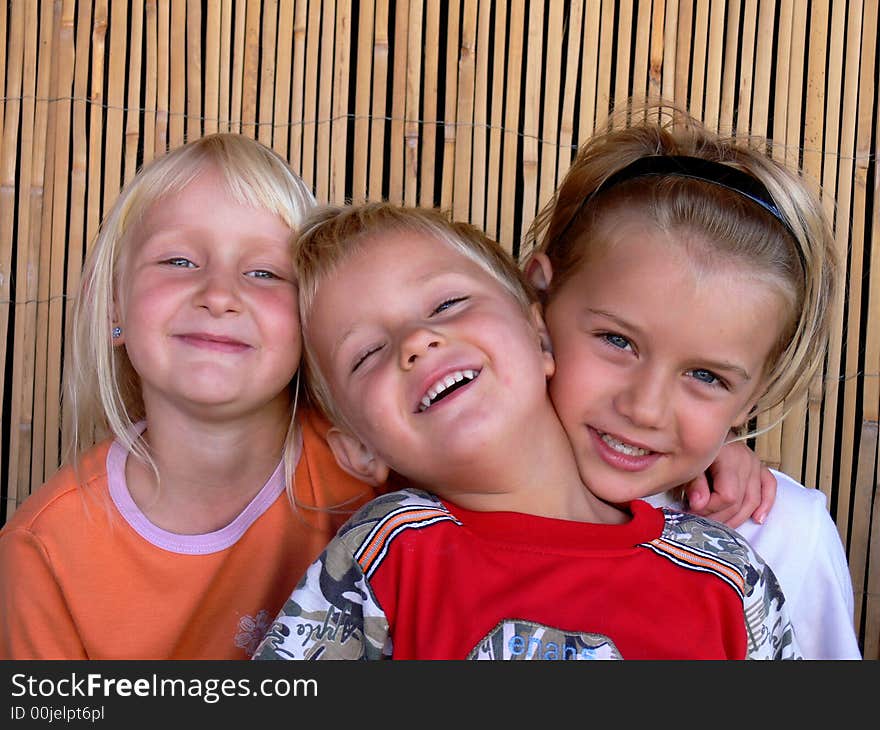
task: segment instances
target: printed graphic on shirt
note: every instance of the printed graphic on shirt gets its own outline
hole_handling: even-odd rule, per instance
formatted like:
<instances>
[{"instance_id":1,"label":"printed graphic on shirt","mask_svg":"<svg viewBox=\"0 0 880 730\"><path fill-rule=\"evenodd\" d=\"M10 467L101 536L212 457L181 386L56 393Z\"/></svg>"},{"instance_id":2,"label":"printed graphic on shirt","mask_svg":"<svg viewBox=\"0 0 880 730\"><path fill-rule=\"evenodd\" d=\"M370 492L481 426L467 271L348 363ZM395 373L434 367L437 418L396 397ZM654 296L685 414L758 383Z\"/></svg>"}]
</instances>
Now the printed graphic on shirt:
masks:
<instances>
[{"instance_id":1,"label":"printed graphic on shirt","mask_svg":"<svg viewBox=\"0 0 880 730\"><path fill-rule=\"evenodd\" d=\"M234 643L236 647L244 649L248 657L250 657L271 624L272 618L268 611L264 610L259 610L255 616L245 615L240 618L237 627L238 630L234 638Z\"/></svg>"},{"instance_id":2,"label":"printed graphic on shirt","mask_svg":"<svg viewBox=\"0 0 880 730\"><path fill-rule=\"evenodd\" d=\"M622 659L623 657L611 639L601 634L591 633L571 633L529 621L517 620L504 620L488 633L466 657L470 660L582 660Z\"/></svg>"}]
</instances>

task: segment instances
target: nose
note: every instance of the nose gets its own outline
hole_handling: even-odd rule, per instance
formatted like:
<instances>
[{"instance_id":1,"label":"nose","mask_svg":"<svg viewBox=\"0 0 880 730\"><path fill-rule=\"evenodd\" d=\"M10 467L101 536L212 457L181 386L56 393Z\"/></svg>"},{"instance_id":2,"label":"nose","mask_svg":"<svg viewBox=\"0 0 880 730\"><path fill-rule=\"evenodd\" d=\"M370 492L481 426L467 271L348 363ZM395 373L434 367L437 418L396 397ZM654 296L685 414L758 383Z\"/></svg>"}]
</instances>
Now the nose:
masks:
<instances>
[{"instance_id":1,"label":"nose","mask_svg":"<svg viewBox=\"0 0 880 730\"><path fill-rule=\"evenodd\" d=\"M661 377L644 370L640 370L631 374L618 393L616 400L617 410L634 425L642 428L655 429L661 428L665 423L670 406L670 394L673 386Z\"/></svg>"},{"instance_id":2,"label":"nose","mask_svg":"<svg viewBox=\"0 0 880 730\"><path fill-rule=\"evenodd\" d=\"M424 357L430 350L440 347L444 342L443 337L436 332L425 327L414 327L400 340L399 357L400 367L404 370L410 370L420 357Z\"/></svg>"},{"instance_id":3,"label":"nose","mask_svg":"<svg viewBox=\"0 0 880 730\"><path fill-rule=\"evenodd\" d=\"M214 316L220 316L227 313L240 311L241 304L238 277L238 272L228 271L224 269L215 269L213 270L206 270L198 292L196 302L198 306L206 308Z\"/></svg>"}]
</instances>

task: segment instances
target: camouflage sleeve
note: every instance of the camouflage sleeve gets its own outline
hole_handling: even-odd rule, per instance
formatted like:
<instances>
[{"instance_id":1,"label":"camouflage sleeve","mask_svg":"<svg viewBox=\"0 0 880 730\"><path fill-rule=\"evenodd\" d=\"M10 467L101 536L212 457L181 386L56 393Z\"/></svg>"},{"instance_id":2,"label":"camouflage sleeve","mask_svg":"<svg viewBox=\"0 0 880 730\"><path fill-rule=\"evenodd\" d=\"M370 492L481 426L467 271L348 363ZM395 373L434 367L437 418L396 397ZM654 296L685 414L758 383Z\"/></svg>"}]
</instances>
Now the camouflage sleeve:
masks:
<instances>
[{"instance_id":1,"label":"camouflage sleeve","mask_svg":"<svg viewBox=\"0 0 880 730\"><path fill-rule=\"evenodd\" d=\"M664 508L666 519L663 537L686 549L695 551L703 570L707 570L710 564L720 565L723 569L709 571L715 572L733 587L742 598L747 638L746 659L802 659L802 653L798 646L786 604L786 599L772 570L744 538L727 526L699 516Z\"/></svg>"},{"instance_id":2,"label":"camouflage sleeve","mask_svg":"<svg viewBox=\"0 0 880 730\"><path fill-rule=\"evenodd\" d=\"M255 652L252 659L357 659L366 660L390 658L391 644L388 629L389 624L345 538L337 535L329 544L325 551L310 567L287 601Z\"/></svg>"},{"instance_id":3,"label":"camouflage sleeve","mask_svg":"<svg viewBox=\"0 0 880 730\"><path fill-rule=\"evenodd\" d=\"M803 659L802 654L799 648L785 603L785 599L777 580L771 569L756 554L752 553L757 575L751 587L751 591L743 597L748 643L746 659L763 659L780 660Z\"/></svg>"}]
</instances>

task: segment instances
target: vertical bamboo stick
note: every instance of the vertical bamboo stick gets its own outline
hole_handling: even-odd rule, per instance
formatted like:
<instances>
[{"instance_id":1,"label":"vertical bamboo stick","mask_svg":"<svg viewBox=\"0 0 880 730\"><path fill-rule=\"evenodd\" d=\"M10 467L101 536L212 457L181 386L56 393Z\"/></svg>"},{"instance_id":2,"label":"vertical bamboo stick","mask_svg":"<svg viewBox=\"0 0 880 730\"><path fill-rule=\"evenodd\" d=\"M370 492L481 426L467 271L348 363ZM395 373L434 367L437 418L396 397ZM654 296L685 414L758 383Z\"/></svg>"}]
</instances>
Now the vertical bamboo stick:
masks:
<instances>
[{"instance_id":1,"label":"vertical bamboo stick","mask_svg":"<svg viewBox=\"0 0 880 730\"><path fill-rule=\"evenodd\" d=\"M474 124L473 135L471 194L469 220L480 229L485 230L486 211L487 156L490 119L489 106L490 102L489 71L491 64L490 50L491 8L488 3L480 3L478 11L476 45L474 103Z\"/></svg>"},{"instance_id":2,"label":"vertical bamboo stick","mask_svg":"<svg viewBox=\"0 0 880 730\"><path fill-rule=\"evenodd\" d=\"M612 69L612 62L616 29L614 23L614 13L615 9L613 0L602 0L601 11L601 22L595 27L600 28L598 43L598 68L595 78L596 87L595 100L595 121L592 129L601 128L607 119L612 103L610 92Z\"/></svg>"},{"instance_id":3,"label":"vertical bamboo stick","mask_svg":"<svg viewBox=\"0 0 880 730\"><path fill-rule=\"evenodd\" d=\"M854 594L854 625L860 627L866 600L867 557L869 533L871 525L871 502L875 489L876 454L875 450L878 439L878 425L876 421L862 420L859 440L852 515L852 531L848 559Z\"/></svg>"},{"instance_id":4,"label":"vertical bamboo stick","mask_svg":"<svg viewBox=\"0 0 880 730\"><path fill-rule=\"evenodd\" d=\"M830 506L832 502L831 482L823 478L829 460L833 462L836 437L836 415L838 402L840 366L843 332L843 292L843 286L831 306L832 320L824 378L816 383L819 400L815 413L810 411L811 435L815 434L816 446L809 449L805 483L823 490ZM828 61L827 97L825 115L821 189L823 209L830 224L835 225L835 205L837 174L840 164L839 142L840 134L839 116L842 106L841 91L843 87L845 16L845 3L833 3L830 22ZM846 247L841 247L839 237L835 235L836 248L841 261L845 261Z\"/></svg>"},{"instance_id":5,"label":"vertical bamboo stick","mask_svg":"<svg viewBox=\"0 0 880 730\"><path fill-rule=\"evenodd\" d=\"M205 136L219 131L220 107L220 50L223 36L222 15L223 5L216 2L206 4L204 59L204 76L203 128Z\"/></svg>"},{"instance_id":6,"label":"vertical bamboo stick","mask_svg":"<svg viewBox=\"0 0 880 730\"><path fill-rule=\"evenodd\" d=\"M316 132L316 177L315 190L319 202L328 202L330 198L330 181L329 176L332 109L333 74L329 72L320 74L319 81ZM320 51L321 69L332 69L333 57L333 39L335 23L335 5L329 2L322 5L323 12L320 36L321 44Z\"/></svg>"},{"instance_id":7,"label":"vertical bamboo stick","mask_svg":"<svg viewBox=\"0 0 880 730\"><path fill-rule=\"evenodd\" d=\"M775 3L768 0L759 0L760 4L758 21L754 68L754 87L750 129L752 134L764 137L768 135L768 129L770 98L770 81L773 59L772 59L775 18Z\"/></svg>"},{"instance_id":8,"label":"vertical bamboo stick","mask_svg":"<svg viewBox=\"0 0 880 730\"><path fill-rule=\"evenodd\" d=\"M776 79L773 101L773 138L772 156L780 162L784 163L786 155L785 139L788 120L788 96L793 13L790 0L782 0L779 10L777 52L775 59ZM782 468L782 428L778 426L757 438L756 451L766 465L772 468ZM758 421L759 428L765 428L770 424L777 423L784 413L784 404L773 409Z\"/></svg>"},{"instance_id":9,"label":"vertical bamboo stick","mask_svg":"<svg viewBox=\"0 0 880 730\"><path fill-rule=\"evenodd\" d=\"M9 22L8 57L8 71L5 90L6 100L5 116L6 123L3 129L0 178L0 303L4 304L0 310L0 341L2 345L2 369L5 374L7 366L7 348L11 293L13 235L15 221L15 202L17 155L20 126L18 122L21 106L24 58L25 16L25 2L12 4ZM14 486L10 485L6 514L9 518L17 506ZM5 376L0 384L0 403L4 402ZM6 424L0 421L0 439L5 439Z\"/></svg>"},{"instance_id":10,"label":"vertical bamboo stick","mask_svg":"<svg viewBox=\"0 0 880 730\"><path fill-rule=\"evenodd\" d=\"M186 65L185 80L186 107L185 134L187 140L195 140L203 135L203 115L202 98L203 94L202 67L203 52L202 41L202 4L197 0L187 0L186 15L185 50Z\"/></svg>"},{"instance_id":11,"label":"vertical bamboo stick","mask_svg":"<svg viewBox=\"0 0 880 730\"><path fill-rule=\"evenodd\" d=\"M43 6L42 18L38 18L39 6L27 3L23 24L23 74L21 82L21 153L19 165L19 182L22 193L19 197L17 215L19 225L17 236L20 243L17 253L15 303L13 311L14 333L11 355L12 372L9 464L7 485L19 505L29 494L33 466L42 473L42 454L43 438L32 439L34 401L38 407L37 420L41 427L46 392L44 385L35 393L34 380L34 324L37 296L36 273L40 268L40 259L32 254L39 251L43 202L43 172L48 111L44 100L40 103L38 112L36 101L38 94L45 100L48 96L46 85L50 63L40 64L41 85L37 80L37 48L49 33L47 53L51 59L51 7ZM36 445L39 461L35 466L31 461L32 444ZM4 352L10 339L3 337ZM8 298L3 296L3 304L7 306ZM46 373L44 367L38 375Z\"/></svg>"},{"instance_id":12,"label":"vertical bamboo stick","mask_svg":"<svg viewBox=\"0 0 880 730\"><path fill-rule=\"evenodd\" d=\"M281 156L287 159L290 127L290 83L293 66L293 31L294 19L293 8L294 0L280 0L278 11L278 25L277 59L274 83L274 104L270 122L273 130L272 147Z\"/></svg>"},{"instance_id":13,"label":"vertical bamboo stick","mask_svg":"<svg viewBox=\"0 0 880 730\"><path fill-rule=\"evenodd\" d=\"M345 185L347 154L349 61L351 45L352 9L350 0L339 0L336 24L336 47L334 81L331 132L331 158L329 199L338 204L345 204Z\"/></svg>"},{"instance_id":14,"label":"vertical bamboo stick","mask_svg":"<svg viewBox=\"0 0 880 730\"><path fill-rule=\"evenodd\" d=\"M705 98L703 120L707 127L712 130L718 130L721 118L721 107L722 81L724 62L724 31L727 8L726 0L712 0L710 7L709 24L709 37L707 53L707 64L705 88Z\"/></svg>"},{"instance_id":15,"label":"vertical bamboo stick","mask_svg":"<svg viewBox=\"0 0 880 730\"><path fill-rule=\"evenodd\" d=\"M407 36L407 48L403 137L403 197L408 205L417 205L419 191L418 187L420 174L419 159L420 124L419 117L422 67L421 61L422 49L424 45L422 38L423 24L423 3L419 0L411 0L409 10L409 18Z\"/></svg>"},{"instance_id":16,"label":"vertical bamboo stick","mask_svg":"<svg viewBox=\"0 0 880 730\"><path fill-rule=\"evenodd\" d=\"M696 5L696 10L693 31L693 50L691 58L690 113L700 120L705 121L704 105L705 91L707 85L709 29L709 3L700 0Z\"/></svg>"},{"instance_id":17,"label":"vertical bamboo stick","mask_svg":"<svg viewBox=\"0 0 880 730\"><path fill-rule=\"evenodd\" d=\"M103 161L103 101L105 40L107 25L107 0L96 0L94 7L94 13L92 21L92 41L91 45L92 57L89 102L89 145L88 164L89 172L87 186L88 201L87 210L87 239L92 240L97 232L102 214L101 203L101 177Z\"/></svg>"},{"instance_id":18,"label":"vertical bamboo stick","mask_svg":"<svg viewBox=\"0 0 880 730\"><path fill-rule=\"evenodd\" d=\"M856 147L856 122L858 115L858 90L861 53L862 1L855 0L848 5L846 37L847 41L843 91L842 119L852 120L843 126L841 138L836 198L835 237L838 249L842 253L841 266L845 274L855 269L848 261L847 254L850 248L851 213ZM840 447L836 470L830 458L819 479L824 493L831 494L833 482L837 496L831 504L843 543L848 543L848 528L855 433L854 418L843 418L839 439ZM842 379L837 389L845 414L854 414L859 328L857 319L853 325L853 312L851 304L845 322L846 342L846 357L842 369ZM848 296L852 298L854 288L860 288L860 283L849 274L846 287L841 286L838 307L843 309ZM856 258L859 254L853 246L852 253ZM836 409L833 413L836 421Z\"/></svg>"},{"instance_id":19,"label":"vertical bamboo stick","mask_svg":"<svg viewBox=\"0 0 880 730\"><path fill-rule=\"evenodd\" d=\"M728 14L727 29L724 46L724 55L721 84L720 97L719 130L726 134L734 131L734 112L737 95L736 75L739 39L739 21L741 9L741 0L728 0Z\"/></svg>"},{"instance_id":20,"label":"vertical bamboo stick","mask_svg":"<svg viewBox=\"0 0 880 730\"><path fill-rule=\"evenodd\" d=\"M144 119L142 137L144 164L153 159L156 139L157 110L158 54L158 24L156 0L146 0L145 7L145 34L146 38L145 53L145 82L144 105Z\"/></svg>"},{"instance_id":21,"label":"vertical bamboo stick","mask_svg":"<svg viewBox=\"0 0 880 730\"><path fill-rule=\"evenodd\" d=\"M109 209L118 194L122 179L123 123L125 99L124 95L127 63L127 40L126 27L128 3L121 0L115 0L111 3L109 68L107 73L108 85L107 108L104 123L105 147L103 164L104 182L103 209Z\"/></svg>"},{"instance_id":22,"label":"vertical bamboo stick","mask_svg":"<svg viewBox=\"0 0 880 730\"><path fill-rule=\"evenodd\" d=\"M141 137L140 122L141 73L143 49L143 21L144 13L143 0L132 0L130 7L131 31L129 49L129 63L127 77L128 88L124 147L125 151L125 159L123 173L123 182L129 181L134 175L137 169L139 141Z\"/></svg>"},{"instance_id":23,"label":"vertical bamboo stick","mask_svg":"<svg viewBox=\"0 0 880 730\"><path fill-rule=\"evenodd\" d=\"M574 119L575 100L577 93L578 69L581 50L583 11L583 2L576 0L570 6L567 27L568 40L565 67L565 87L563 91L563 99L557 160L556 186L560 183L567 172L573 158L573 149L575 136Z\"/></svg>"},{"instance_id":24,"label":"vertical bamboo stick","mask_svg":"<svg viewBox=\"0 0 880 730\"><path fill-rule=\"evenodd\" d=\"M636 52L636 59L635 66L631 63L632 43L631 39L633 28L633 0L620 0L618 4L618 20L614 35L613 42L616 46L615 65L616 69L613 92L614 106L619 106L625 103L631 94L644 95L644 88L639 83L645 80L646 68L639 67L638 49ZM640 14L650 8L651 2L638 4ZM636 26L636 44L639 49L642 34ZM629 83L632 75L632 89ZM641 44L646 48L647 42Z\"/></svg>"},{"instance_id":25,"label":"vertical bamboo stick","mask_svg":"<svg viewBox=\"0 0 880 730\"><path fill-rule=\"evenodd\" d=\"M803 437L806 427L806 413L807 399L805 395L792 400L788 400L785 405L791 409L782 426L781 467L783 471L800 481L803 477L802 461L803 457ZM790 74L788 116L788 125L785 139L786 163L794 169L800 166L799 152L801 145L801 133L805 122L803 115L802 85L805 72L803 55L793 53ZM806 47L806 29L810 23L806 15L806 6L795 2L793 18L792 49L802 49Z\"/></svg>"},{"instance_id":26,"label":"vertical bamboo stick","mask_svg":"<svg viewBox=\"0 0 880 730\"><path fill-rule=\"evenodd\" d=\"M304 123L304 88L305 70L306 32L308 19L307 10L307 0L297 0L294 11L293 42L293 67L290 100L290 121L288 159L292 167L298 174L302 175L302 146Z\"/></svg>"},{"instance_id":27,"label":"vertical bamboo stick","mask_svg":"<svg viewBox=\"0 0 880 730\"><path fill-rule=\"evenodd\" d=\"M235 6L234 25L233 58L231 88L230 121L230 130L234 132L246 133L243 124L245 85L245 70L247 63L246 57L248 46L246 39L248 33L250 13L246 2L237 2Z\"/></svg>"},{"instance_id":28,"label":"vertical bamboo stick","mask_svg":"<svg viewBox=\"0 0 880 730\"><path fill-rule=\"evenodd\" d=\"M522 147L521 185L523 226L527 226L534 217L537 206L540 120L541 104L541 74L544 51L542 44L544 19L542 3L530 3L529 8L529 17L527 31L527 49L525 91L522 126L523 133ZM501 242L511 250L514 243L513 232Z\"/></svg>"},{"instance_id":29,"label":"vertical bamboo stick","mask_svg":"<svg viewBox=\"0 0 880 730\"><path fill-rule=\"evenodd\" d=\"M274 131L273 126L273 113L275 101L276 42L277 38L278 0L262 0L262 28L258 50L257 61L259 69L258 108L258 117L257 139L263 144L269 147L273 146Z\"/></svg>"},{"instance_id":30,"label":"vertical bamboo stick","mask_svg":"<svg viewBox=\"0 0 880 730\"><path fill-rule=\"evenodd\" d=\"M154 157L165 153L169 146L170 83L170 9L167 2L159 2L157 17L157 75L156 86L157 90L156 105L156 133L153 148Z\"/></svg>"},{"instance_id":31,"label":"vertical bamboo stick","mask_svg":"<svg viewBox=\"0 0 880 730\"><path fill-rule=\"evenodd\" d=\"M352 150L353 162L352 185L352 200L356 204L367 200L367 183L369 167L369 137L370 89L372 46L374 35L374 3L360 3L359 13L356 67L354 132Z\"/></svg>"},{"instance_id":32,"label":"vertical bamboo stick","mask_svg":"<svg viewBox=\"0 0 880 730\"><path fill-rule=\"evenodd\" d=\"M515 200L515 188L522 174L517 165L520 94L519 80L523 62L522 58L523 30L525 23L523 3L514 1L510 7L507 77L513 82L507 85L507 89L502 167L501 200L499 213L500 223L500 234L497 239L502 243L510 245L514 239L513 225Z\"/></svg>"},{"instance_id":33,"label":"vertical bamboo stick","mask_svg":"<svg viewBox=\"0 0 880 730\"><path fill-rule=\"evenodd\" d=\"M438 126L437 121L439 100L438 71L440 52L440 20L441 4L435 0L429 0L426 9L422 95L423 120L421 138L422 148L420 174L419 205L430 207L435 206L435 185Z\"/></svg>"},{"instance_id":34,"label":"vertical bamboo stick","mask_svg":"<svg viewBox=\"0 0 880 730\"><path fill-rule=\"evenodd\" d=\"M261 4L260 0L248 0L244 20L244 32L242 54L241 101L240 115L241 123L241 132L253 138L257 137L257 124L258 120L257 99L259 80L260 52L260 18Z\"/></svg>"},{"instance_id":35,"label":"vertical bamboo stick","mask_svg":"<svg viewBox=\"0 0 880 730\"><path fill-rule=\"evenodd\" d=\"M668 0L665 12L663 45L664 47L662 72L661 93L664 98L670 99L674 98L675 90L675 83L677 72L676 64L678 53L676 44L677 38L677 24L679 16L679 0ZM681 99L682 106L686 106L686 99Z\"/></svg>"},{"instance_id":36,"label":"vertical bamboo stick","mask_svg":"<svg viewBox=\"0 0 880 730\"><path fill-rule=\"evenodd\" d=\"M6 80L7 44L0 44L0 80ZM0 13L0 37L4 38L8 38L7 17L7 10ZM6 103L6 95L4 92L0 101L0 135L4 127Z\"/></svg>"},{"instance_id":37,"label":"vertical bamboo stick","mask_svg":"<svg viewBox=\"0 0 880 730\"><path fill-rule=\"evenodd\" d=\"M461 40L459 46L457 69L458 73L458 89L455 119L457 124L454 166L453 213L456 219L470 220L471 179L474 173L472 169L472 157L474 130L474 111L476 35L477 27L477 3L473 0L467 0L464 4L461 26Z\"/></svg>"},{"instance_id":38,"label":"vertical bamboo stick","mask_svg":"<svg viewBox=\"0 0 880 730\"><path fill-rule=\"evenodd\" d=\"M736 117L736 130L744 134L749 134L751 130L751 110L753 99L753 87L757 38L757 0L745 0L744 10L742 14L742 22L740 26L740 61L739 82Z\"/></svg>"},{"instance_id":39,"label":"vertical bamboo stick","mask_svg":"<svg viewBox=\"0 0 880 730\"><path fill-rule=\"evenodd\" d=\"M171 6L169 42L169 74L170 82L168 132L168 140L169 148L176 148L185 142L186 87L186 28L186 0L171 0Z\"/></svg>"},{"instance_id":40,"label":"vertical bamboo stick","mask_svg":"<svg viewBox=\"0 0 880 730\"><path fill-rule=\"evenodd\" d=\"M872 568L867 578L866 588L864 645L863 658L867 660L875 660L880 659L880 571L877 567L877 562L880 558L880 500L880 440L875 440L874 451L879 456L874 458L876 462L873 489L870 548L868 557L869 563Z\"/></svg>"},{"instance_id":41,"label":"vertical bamboo stick","mask_svg":"<svg viewBox=\"0 0 880 730\"><path fill-rule=\"evenodd\" d=\"M65 318L69 323L77 294L83 257L89 242L85 237L85 216L86 182L88 163L87 156L88 148L86 138L87 123L86 114L86 99L88 84L89 55L87 38L90 26L89 20L91 8L85 3L78 3L79 18L76 24L76 43L71 35L77 11L77 0L64 0L62 12L62 32L60 36L60 47L62 56L70 65L73 76L73 110L69 180L69 215L66 233L68 263L66 289L67 293ZM70 444L71 426L70 414L63 409L62 440L63 444ZM155 6L153 6L153 22L155 26ZM71 29L70 33L64 32L67 27Z\"/></svg>"},{"instance_id":42,"label":"vertical bamboo stick","mask_svg":"<svg viewBox=\"0 0 880 730\"><path fill-rule=\"evenodd\" d=\"M644 99L648 97L651 59L651 49L653 33L652 27L654 10L651 2L640 2L638 8L638 14L636 24L636 36L631 87L625 78L622 82L623 88L619 95L620 99L625 100L629 94L636 99ZM629 16L633 12L629 10Z\"/></svg>"},{"instance_id":43,"label":"vertical bamboo stick","mask_svg":"<svg viewBox=\"0 0 880 730\"><path fill-rule=\"evenodd\" d=\"M455 151L457 138L456 115L455 111L458 85L457 61L458 57L458 44L460 21L460 7L457 2L447 5L447 31L445 64L446 68L446 91L444 103L443 148L442 153L440 207L448 211L452 210L455 181L454 174ZM392 195L394 188L394 154L392 148Z\"/></svg>"},{"instance_id":44,"label":"vertical bamboo stick","mask_svg":"<svg viewBox=\"0 0 880 730\"><path fill-rule=\"evenodd\" d=\"M524 210L522 230L525 231L533 219L535 214L552 196L556 187L556 163L559 151L559 132L560 92L563 81L562 56L563 44L560 39L564 38L564 28L563 3L557 0L548 4L548 11L546 25L548 41L544 50L544 81L538 84L538 109L542 111L543 119L540 130L539 159L540 171L535 210Z\"/></svg>"},{"instance_id":45,"label":"vertical bamboo stick","mask_svg":"<svg viewBox=\"0 0 880 730\"><path fill-rule=\"evenodd\" d=\"M504 101L506 85L502 70L505 66L505 59L507 55L507 3L503 0L495 6L494 41L494 50L492 66L492 95L491 120L489 138L489 154L487 170L486 215L484 229L488 235L497 240L500 234L499 223L500 188L502 152L506 141L503 128L505 116L505 105Z\"/></svg>"},{"instance_id":46,"label":"vertical bamboo stick","mask_svg":"<svg viewBox=\"0 0 880 730\"><path fill-rule=\"evenodd\" d=\"M34 489L59 467L61 422L60 413L62 361L62 345L64 330L65 267L68 245L66 233L70 111L70 104L52 104L49 109L48 126L40 132L47 150L45 156L45 199L52 202L50 216L48 204L43 213L43 233L41 237L41 270L45 268L49 276L48 297L48 317L45 330L38 318L37 326L38 336L47 332L46 367L38 366L38 372L45 373L45 385L39 384L38 389L44 399L44 408L35 408L35 414L44 418L40 425L44 436L33 452L36 469L32 470L32 484ZM54 51L61 20L59 11L52 20L51 85L58 84L59 77L63 76L63 87L69 91L72 81L70 66L61 64L61 54ZM126 42L124 15L117 9L114 16L122 27L116 32L123 36L111 48L111 69L123 67ZM112 97L119 108L123 105L123 88L112 88ZM114 129L117 145L121 147L121 118L116 116ZM113 158L121 165L120 156ZM53 142L50 147L48 136Z\"/></svg>"},{"instance_id":47,"label":"vertical bamboo stick","mask_svg":"<svg viewBox=\"0 0 880 730\"><path fill-rule=\"evenodd\" d=\"M234 83L233 74L234 65L233 56L233 45L235 38L237 26L232 10L233 0L222 0L220 8L220 41L219 64L218 115L218 131L232 131L234 128L232 124L232 100Z\"/></svg>"},{"instance_id":48,"label":"vertical bamboo stick","mask_svg":"<svg viewBox=\"0 0 880 730\"><path fill-rule=\"evenodd\" d=\"M813 3L810 15L809 55L804 120L802 125L804 134L802 167L816 193L820 194L823 164L823 147L826 131L824 127L826 91L826 47L828 40L829 9L827 0L819 0ZM805 462L800 481L814 485L817 479L818 441L821 416L823 372L819 372L811 382L806 398L804 418L807 428L802 431L800 437L791 439L801 447L794 452L796 458Z\"/></svg>"},{"instance_id":49,"label":"vertical bamboo stick","mask_svg":"<svg viewBox=\"0 0 880 730\"><path fill-rule=\"evenodd\" d=\"M601 5L595 2L586 2L583 27L583 35L581 67L581 87L580 96L581 110L578 125L578 140L584 143L598 126L598 74L600 74L599 49L603 38L602 23L605 19L604 14L600 15ZM605 108L602 113L603 120L608 113Z\"/></svg>"},{"instance_id":50,"label":"vertical bamboo stick","mask_svg":"<svg viewBox=\"0 0 880 730\"><path fill-rule=\"evenodd\" d=\"M372 160L385 160L384 144L384 136L386 127L387 105L386 95L389 51L388 32L389 15L387 0L379 0L376 5L373 53L372 111L370 151ZM383 165L374 162L370 168L368 197L372 200L381 200L383 196Z\"/></svg>"},{"instance_id":51,"label":"vertical bamboo stick","mask_svg":"<svg viewBox=\"0 0 880 730\"><path fill-rule=\"evenodd\" d=\"M694 0L680 0L676 22L676 47L675 74L673 85L673 99L681 106L689 109L689 77L692 70L691 56L694 39L693 26Z\"/></svg>"},{"instance_id":52,"label":"vertical bamboo stick","mask_svg":"<svg viewBox=\"0 0 880 730\"><path fill-rule=\"evenodd\" d=\"M653 98L662 97L663 93L663 68L665 56L664 49L665 34L664 30L665 14L665 0L654 0L651 23L650 44L650 52L648 74L648 95Z\"/></svg>"}]
</instances>

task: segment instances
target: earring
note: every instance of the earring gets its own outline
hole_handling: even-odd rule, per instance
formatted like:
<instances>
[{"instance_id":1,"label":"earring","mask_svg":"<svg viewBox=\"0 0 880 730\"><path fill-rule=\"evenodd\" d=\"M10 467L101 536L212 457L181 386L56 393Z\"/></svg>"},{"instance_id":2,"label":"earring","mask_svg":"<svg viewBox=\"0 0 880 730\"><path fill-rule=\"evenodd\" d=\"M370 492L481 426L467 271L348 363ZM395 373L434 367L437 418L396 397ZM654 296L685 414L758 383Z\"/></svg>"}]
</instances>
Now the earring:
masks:
<instances>
[{"instance_id":1,"label":"earring","mask_svg":"<svg viewBox=\"0 0 880 730\"><path fill-rule=\"evenodd\" d=\"M122 328L118 326L114 326L112 329L112 337L113 339L117 339L121 336L122 332Z\"/></svg>"}]
</instances>

